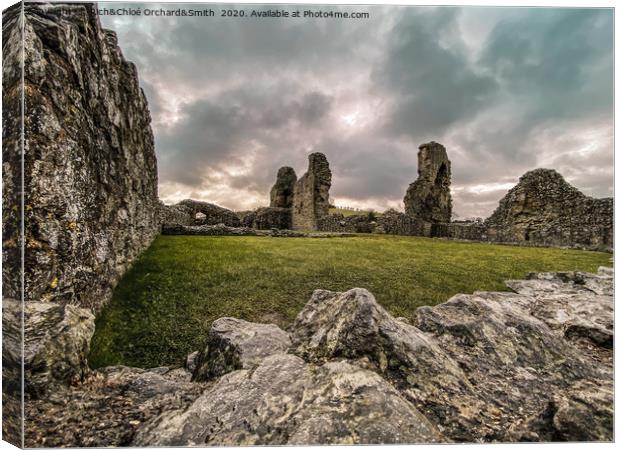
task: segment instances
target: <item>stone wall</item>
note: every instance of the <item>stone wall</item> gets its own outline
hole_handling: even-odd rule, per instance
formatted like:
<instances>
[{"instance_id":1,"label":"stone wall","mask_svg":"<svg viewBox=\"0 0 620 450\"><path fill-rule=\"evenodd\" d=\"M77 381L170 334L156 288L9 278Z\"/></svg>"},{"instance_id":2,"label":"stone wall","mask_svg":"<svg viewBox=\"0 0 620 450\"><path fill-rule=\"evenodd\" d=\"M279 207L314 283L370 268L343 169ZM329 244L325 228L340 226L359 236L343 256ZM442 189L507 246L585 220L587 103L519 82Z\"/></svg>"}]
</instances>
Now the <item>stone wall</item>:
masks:
<instances>
[{"instance_id":1,"label":"stone wall","mask_svg":"<svg viewBox=\"0 0 620 450\"><path fill-rule=\"evenodd\" d=\"M450 190L451 178L451 164L444 146L435 142L430 142L419 147L418 158L418 179L408 187L404 200L406 214L416 217L421 220L432 223L447 223L451 221L452 205Z\"/></svg>"},{"instance_id":2,"label":"stone wall","mask_svg":"<svg viewBox=\"0 0 620 450\"><path fill-rule=\"evenodd\" d=\"M329 214L329 190L331 186L331 180L332 174L327 160L324 154L320 153L313 153L309 155L309 164L308 171L295 183L292 216L292 228L295 230L317 230L317 220L320 218Z\"/></svg>"},{"instance_id":3,"label":"stone wall","mask_svg":"<svg viewBox=\"0 0 620 450\"><path fill-rule=\"evenodd\" d=\"M523 175L516 186L511 189L501 201L497 209L484 223L487 229L487 239L491 241L535 245L580 247L594 249L609 250L613 249L613 198L597 199L586 196L577 189L566 182L557 171L546 169L536 169Z\"/></svg>"},{"instance_id":4,"label":"stone wall","mask_svg":"<svg viewBox=\"0 0 620 450\"><path fill-rule=\"evenodd\" d=\"M367 214L345 216L341 214L331 214L317 219L317 227L319 231L356 233L370 233L374 232L377 226L377 220Z\"/></svg>"},{"instance_id":5,"label":"stone wall","mask_svg":"<svg viewBox=\"0 0 620 450\"><path fill-rule=\"evenodd\" d=\"M248 213L243 216L241 223L244 227L250 227L262 230L278 229L282 230L291 228L291 208L269 207L270 208L264 207Z\"/></svg>"},{"instance_id":6,"label":"stone wall","mask_svg":"<svg viewBox=\"0 0 620 450\"><path fill-rule=\"evenodd\" d=\"M25 207L25 297L27 301L39 300L74 304L93 309L99 308L111 295L112 289L137 255L147 248L158 232L157 167L147 102L139 83L135 66L124 59L113 32L102 29L93 4L27 4L25 8L25 155L24 159ZM14 225L7 223L15 212L15 187L20 167L15 121L18 110L4 110L5 137L3 174L8 183L3 194L5 208L4 233L4 253L11 258L17 244ZM3 22L3 34L10 37L10 44L5 54L3 94L12 106L18 89L17 66L11 63L18 42L13 38L19 7L6 12ZM7 295L19 298L18 265L6 263L4 277Z\"/></svg>"},{"instance_id":7,"label":"stone wall","mask_svg":"<svg viewBox=\"0 0 620 450\"><path fill-rule=\"evenodd\" d=\"M377 219L378 228L383 232L388 234L431 237L431 223L419 219L415 217L392 210L388 210Z\"/></svg>"},{"instance_id":8,"label":"stone wall","mask_svg":"<svg viewBox=\"0 0 620 450\"><path fill-rule=\"evenodd\" d=\"M276 182L270 192L270 207L277 208L293 208L293 200L295 185L297 181L297 177L293 168L285 166L278 170Z\"/></svg>"}]
</instances>

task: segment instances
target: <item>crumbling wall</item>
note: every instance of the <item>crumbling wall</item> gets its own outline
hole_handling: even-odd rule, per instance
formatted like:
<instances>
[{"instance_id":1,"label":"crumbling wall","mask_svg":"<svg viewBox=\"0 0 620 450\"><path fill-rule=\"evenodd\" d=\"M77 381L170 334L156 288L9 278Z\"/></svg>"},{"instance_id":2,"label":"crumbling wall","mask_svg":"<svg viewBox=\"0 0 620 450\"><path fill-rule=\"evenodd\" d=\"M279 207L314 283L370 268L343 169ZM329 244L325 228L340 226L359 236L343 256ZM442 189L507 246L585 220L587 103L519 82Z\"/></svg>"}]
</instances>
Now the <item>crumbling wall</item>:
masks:
<instances>
[{"instance_id":1,"label":"crumbling wall","mask_svg":"<svg viewBox=\"0 0 620 450\"><path fill-rule=\"evenodd\" d=\"M388 210L377 219L378 229L382 232L388 234L415 236L421 236L430 237L431 233L431 223L427 222L415 217L393 210Z\"/></svg>"},{"instance_id":2,"label":"crumbling wall","mask_svg":"<svg viewBox=\"0 0 620 450\"><path fill-rule=\"evenodd\" d=\"M332 214L322 217L317 220L317 227L319 231L356 233L373 233L377 226L377 219L370 213L345 216L341 214Z\"/></svg>"},{"instance_id":3,"label":"crumbling wall","mask_svg":"<svg viewBox=\"0 0 620 450\"><path fill-rule=\"evenodd\" d=\"M613 198L595 199L587 196L566 182L562 176L554 170L544 169L536 169L523 175L516 186L512 188L500 202L498 208L484 223L487 230L487 239L491 241L535 245L580 247L605 250L613 249Z\"/></svg>"},{"instance_id":4,"label":"crumbling wall","mask_svg":"<svg viewBox=\"0 0 620 450\"><path fill-rule=\"evenodd\" d=\"M290 167L285 166L278 169L276 182L270 192L270 207L277 208L289 208L293 207L293 202L294 190L297 179L294 169Z\"/></svg>"},{"instance_id":5,"label":"crumbling wall","mask_svg":"<svg viewBox=\"0 0 620 450\"><path fill-rule=\"evenodd\" d=\"M308 171L295 183L292 216L292 228L295 230L317 230L317 220L320 218L329 214L329 190L331 186L331 178L332 176L327 159L325 155L317 152L309 155L309 164Z\"/></svg>"},{"instance_id":6,"label":"crumbling wall","mask_svg":"<svg viewBox=\"0 0 620 450\"><path fill-rule=\"evenodd\" d=\"M451 164L444 146L435 142L430 142L419 147L418 158L418 179L408 187L404 200L406 214L431 223L447 223L451 221L452 205L450 190L451 176Z\"/></svg>"},{"instance_id":7,"label":"crumbling wall","mask_svg":"<svg viewBox=\"0 0 620 450\"><path fill-rule=\"evenodd\" d=\"M25 205L25 300L69 303L97 310L111 295L112 289L134 259L148 246L159 231L157 187L157 168L147 102L139 83L135 66L123 58L114 33L101 28L94 4L26 4L24 25L25 147L24 163ZM19 129L14 124L18 109L4 109L5 137L3 174L9 182L3 196L6 207L14 208L14 181L21 169L16 145ZM12 106L19 80L14 76L19 68L5 59L4 69L8 76L3 94ZM11 295L19 289L19 265L9 264L5 266L5 277ZM18 21L3 21L3 33L10 37ZM5 254L11 255L16 244L11 235L4 245ZM5 231L12 235L15 223L9 225L11 214L4 217ZM19 43L11 39L6 49L11 56ZM9 13L19 15L19 7Z\"/></svg>"}]
</instances>

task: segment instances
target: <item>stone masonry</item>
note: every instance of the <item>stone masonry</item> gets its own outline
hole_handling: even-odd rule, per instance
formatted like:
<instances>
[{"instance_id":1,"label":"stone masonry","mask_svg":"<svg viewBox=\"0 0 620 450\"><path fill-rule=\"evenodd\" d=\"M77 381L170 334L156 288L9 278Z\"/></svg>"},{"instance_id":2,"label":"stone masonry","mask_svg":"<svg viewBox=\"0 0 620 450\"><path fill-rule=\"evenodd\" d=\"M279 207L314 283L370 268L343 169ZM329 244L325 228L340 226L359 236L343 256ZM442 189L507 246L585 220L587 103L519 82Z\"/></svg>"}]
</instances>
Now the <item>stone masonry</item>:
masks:
<instances>
[{"instance_id":1,"label":"stone masonry","mask_svg":"<svg viewBox=\"0 0 620 450\"><path fill-rule=\"evenodd\" d=\"M293 200L295 185L297 181L297 177L293 168L285 166L280 168L277 173L277 178L275 183L270 192L270 207L275 208L289 208L293 207Z\"/></svg>"},{"instance_id":2,"label":"stone masonry","mask_svg":"<svg viewBox=\"0 0 620 450\"><path fill-rule=\"evenodd\" d=\"M523 175L516 186L511 189L501 201L497 209L485 222L488 240L493 241L515 243L529 243L550 246L573 246L597 249L611 249L613 245L613 198L595 199L587 196L566 182L562 176L554 170L544 169L536 169Z\"/></svg>"},{"instance_id":3,"label":"stone masonry","mask_svg":"<svg viewBox=\"0 0 620 450\"><path fill-rule=\"evenodd\" d=\"M413 216L430 223L447 223L451 221L452 205L450 190L451 176L451 164L444 146L435 142L430 142L419 147L418 160L418 179L408 187L404 201L406 214Z\"/></svg>"},{"instance_id":4,"label":"stone masonry","mask_svg":"<svg viewBox=\"0 0 620 450\"><path fill-rule=\"evenodd\" d=\"M292 217L292 228L295 230L317 230L317 221L319 218L329 214L329 190L331 186L331 180L332 176L326 156L322 153L318 153L309 154L309 164L308 171L295 183Z\"/></svg>"},{"instance_id":5,"label":"stone masonry","mask_svg":"<svg viewBox=\"0 0 620 450\"><path fill-rule=\"evenodd\" d=\"M69 303L96 310L111 296L112 289L137 256L147 247L159 232L157 184L157 166L147 101L139 83L135 65L125 60L118 46L115 33L101 28L94 4L46 4L26 3L24 28L25 148L24 164L25 204L25 300ZM20 208L15 189L21 162L19 147L14 145L19 131L6 113L3 117L7 143L3 148L5 182L4 209L8 218ZM3 14L3 32L8 58L15 56L12 47L20 44L18 18L21 10L18 5ZM19 264L5 260L4 271L5 296L20 298ZM3 93L12 98L19 90L19 66L5 59ZM4 229L3 245L7 255L14 255L18 242L17 229L10 224Z\"/></svg>"}]
</instances>

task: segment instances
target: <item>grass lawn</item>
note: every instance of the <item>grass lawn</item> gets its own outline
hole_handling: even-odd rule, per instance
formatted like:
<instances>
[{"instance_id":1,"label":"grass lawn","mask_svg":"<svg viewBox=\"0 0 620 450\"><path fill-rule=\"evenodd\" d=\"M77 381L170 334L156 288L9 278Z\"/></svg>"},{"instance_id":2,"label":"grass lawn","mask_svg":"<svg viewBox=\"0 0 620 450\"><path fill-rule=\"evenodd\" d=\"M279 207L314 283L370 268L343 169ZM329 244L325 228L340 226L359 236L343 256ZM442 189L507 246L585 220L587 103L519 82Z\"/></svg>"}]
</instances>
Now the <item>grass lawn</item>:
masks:
<instances>
[{"instance_id":1,"label":"grass lawn","mask_svg":"<svg viewBox=\"0 0 620 450\"><path fill-rule=\"evenodd\" d=\"M456 293L471 293L477 290L505 290L504 279L521 278L531 271L596 270L600 265L611 265L609 254L574 250L531 248L470 243L415 237L364 235L358 237L313 239L301 238L174 236L159 236L117 286L113 298L99 316L89 359L92 367L119 364L143 367L180 364L188 353L202 348L211 322L219 317L230 316L258 322L272 322L286 328L309 299L313 290L319 288L342 291L355 287L367 288L387 310L396 316L412 317L416 307L444 302Z\"/></svg>"}]
</instances>

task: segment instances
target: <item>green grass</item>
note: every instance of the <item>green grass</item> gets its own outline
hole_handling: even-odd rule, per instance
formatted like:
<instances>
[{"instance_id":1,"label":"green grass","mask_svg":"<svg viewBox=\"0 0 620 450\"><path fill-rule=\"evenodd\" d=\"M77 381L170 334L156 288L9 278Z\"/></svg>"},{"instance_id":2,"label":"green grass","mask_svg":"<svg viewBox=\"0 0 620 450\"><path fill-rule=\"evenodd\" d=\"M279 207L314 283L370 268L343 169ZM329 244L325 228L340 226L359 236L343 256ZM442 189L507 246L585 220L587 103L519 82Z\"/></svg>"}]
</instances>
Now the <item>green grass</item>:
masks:
<instances>
[{"instance_id":1,"label":"green grass","mask_svg":"<svg viewBox=\"0 0 620 450\"><path fill-rule=\"evenodd\" d=\"M412 317L416 307L444 302L456 293L471 293L477 290L505 290L503 280L523 277L530 271L596 270L600 265L610 265L610 254L574 250L531 248L469 243L426 238L368 235L358 237L313 239L293 238L239 237L160 236L138 260L117 286L112 300L100 313L89 359L92 367L116 364L144 367L179 364L190 351L202 349L210 322L220 317L230 316L252 321L276 323L283 327L289 325L317 288L342 291L355 287L367 288L387 310L396 316Z\"/></svg>"}]
</instances>

